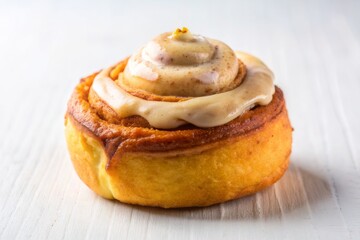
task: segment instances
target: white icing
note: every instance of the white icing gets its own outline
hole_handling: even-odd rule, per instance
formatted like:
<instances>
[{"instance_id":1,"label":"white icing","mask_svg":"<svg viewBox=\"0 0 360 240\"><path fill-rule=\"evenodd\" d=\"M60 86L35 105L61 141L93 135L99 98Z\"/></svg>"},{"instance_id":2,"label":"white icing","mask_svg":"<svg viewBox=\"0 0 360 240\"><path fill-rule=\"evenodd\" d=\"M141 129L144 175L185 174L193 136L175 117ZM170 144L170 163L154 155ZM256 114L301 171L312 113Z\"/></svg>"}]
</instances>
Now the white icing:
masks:
<instances>
[{"instance_id":1,"label":"white icing","mask_svg":"<svg viewBox=\"0 0 360 240\"><path fill-rule=\"evenodd\" d=\"M141 49L132 55L124 71L119 78L121 85L134 90L139 89L152 94L167 96L197 97L219 93L219 90L224 91L230 90L240 82L235 82L239 69L239 64L234 52L232 49L222 42L186 32L175 38L169 33L165 33L161 34L149 42Z\"/></svg>"},{"instance_id":2,"label":"white icing","mask_svg":"<svg viewBox=\"0 0 360 240\"><path fill-rule=\"evenodd\" d=\"M234 89L226 92L205 96L192 98L186 101L174 102L148 101L134 96L125 91L110 78L109 74L112 68L101 71L95 78L92 87L99 97L104 101L122 118L135 115L141 116L147 120L151 126L156 128L171 129L187 123L200 127L212 127L222 125L229 122L242 114L255 105L266 105L271 102L272 96L275 91L272 72L258 58L242 52L236 52L237 57L246 65L247 69L246 77L240 85Z\"/></svg>"},{"instance_id":3,"label":"white icing","mask_svg":"<svg viewBox=\"0 0 360 240\"><path fill-rule=\"evenodd\" d=\"M140 77L147 80L152 81L153 81L157 80L159 76L157 72L153 71L152 68L146 65L146 62L142 61L135 61L130 58L129 62L127 63L130 65L129 68L130 72L133 76Z\"/></svg>"},{"instance_id":4,"label":"white icing","mask_svg":"<svg viewBox=\"0 0 360 240\"><path fill-rule=\"evenodd\" d=\"M214 72L215 71L211 72L207 72L202 74L198 76L197 75L197 79L199 79L202 83L209 84L214 84L217 80L219 76L218 72Z\"/></svg>"}]
</instances>

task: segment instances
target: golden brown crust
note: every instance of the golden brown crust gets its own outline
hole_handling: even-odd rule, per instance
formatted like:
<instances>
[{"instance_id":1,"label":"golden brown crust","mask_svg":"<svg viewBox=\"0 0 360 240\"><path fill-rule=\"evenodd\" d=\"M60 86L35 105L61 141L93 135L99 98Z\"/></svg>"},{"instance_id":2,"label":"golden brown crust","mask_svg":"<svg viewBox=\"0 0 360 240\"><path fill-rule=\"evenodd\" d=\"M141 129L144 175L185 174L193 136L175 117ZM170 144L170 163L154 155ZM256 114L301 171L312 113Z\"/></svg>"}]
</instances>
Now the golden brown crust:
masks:
<instances>
[{"instance_id":1,"label":"golden brown crust","mask_svg":"<svg viewBox=\"0 0 360 240\"><path fill-rule=\"evenodd\" d=\"M90 88L96 73L81 80L74 92L68 104L68 109L67 114L75 120L81 125L85 127L97 137L105 142L106 146L110 144L108 154L110 157L115 153L116 145L121 144L122 151L143 151L154 152L175 150L190 148L245 134L260 127L281 112L284 107L284 99L282 91L277 87L271 103L266 106L259 106L252 109L230 122L221 126L209 128L199 128L189 124L170 130L161 130L152 128L145 119L139 116L134 116L123 119L117 118L116 114L110 107L105 104L100 104L101 100L93 101L93 106L90 105L88 100ZM90 91L93 98L96 98L96 94Z\"/></svg>"},{"instance_id":2,"label":"golden brown crust","mask_svg":"<svg viewBox=\"0 0 360 240\"><path fill-rule=\"evenodd\" d=\"M172 130L153 129L143 117L135 116L119 119L114 111L99 99L95 93L91 91L91 85L97 73L80 80L69 101L65 119L67 143L73 164L80 178L95 192L104 197L111 199L115 198L123 202L148 206L177 207L207 206L254 193L276 182L284 173L288 166L292 140L292 128L289 121L282 91L277 86L271 103L265 106L257 106L225 125L209 128L201 128L188 124ZM126 65L127 58L115 66L110 75L114 80ZM149 94L139 97L148 98ZM158 100L167 100L158 96Z\"/></svg>"},{"instance_id":3,"label":"golden brown crust","mask_svg":"<svg viewBox=\"0 0 360 240\"><path fill-rule=\"evenodd\" d=\"M79 176L90 188L103 197L117 199L123 202L148 206L173 207L207 206L254 193L276 182L283 174L287 168L291 149L291 134L292 130L285 106L280 113L260 127L242 135L213 143L202 145L200 151L197 147L185 149L191 153L187 154L181 151L174 155L167 153L131 152L124 152L120 155L116 154L111 158L111 166L105 167L110 160L105 151L105 146L102 140L98 138L69 116L67 116L66 127L67 142L72 161Z\"/></svg>"}]
</instances>

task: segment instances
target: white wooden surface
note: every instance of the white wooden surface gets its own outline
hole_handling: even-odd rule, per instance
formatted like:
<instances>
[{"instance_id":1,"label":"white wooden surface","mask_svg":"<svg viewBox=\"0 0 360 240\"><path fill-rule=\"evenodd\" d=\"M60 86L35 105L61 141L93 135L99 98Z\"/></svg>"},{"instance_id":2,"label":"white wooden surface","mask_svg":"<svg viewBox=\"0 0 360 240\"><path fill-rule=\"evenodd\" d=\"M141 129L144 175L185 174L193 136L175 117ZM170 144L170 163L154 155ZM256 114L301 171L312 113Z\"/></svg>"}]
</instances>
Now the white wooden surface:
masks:
<instances>
[{"instance_id":1,"label":"white wooden surface","mask_svg":"<svg viewBox=\"0 0 360 240\"><path fill-rule=\"evenodd\" d=\"M0 200L0 239L265 239L360 239L360 8L360 1L203 1L183 1L177 4L172 1L134 3L114 1L55 1L46 0L31 2L0 2ZM245 50L262 58L275 72L278 84L285 92L292 123L295 129L291 167L285 176L274 186L253 196L207 208L178 210L166 210L127 205L103 199L95 195L80 181L72 167L64 142L63 119L67 100L74 86L81 77L114 63L134 51L149 39L157 34L184 25L198 33L223 40L235 49Z\"/></svg>"}]
</instances>

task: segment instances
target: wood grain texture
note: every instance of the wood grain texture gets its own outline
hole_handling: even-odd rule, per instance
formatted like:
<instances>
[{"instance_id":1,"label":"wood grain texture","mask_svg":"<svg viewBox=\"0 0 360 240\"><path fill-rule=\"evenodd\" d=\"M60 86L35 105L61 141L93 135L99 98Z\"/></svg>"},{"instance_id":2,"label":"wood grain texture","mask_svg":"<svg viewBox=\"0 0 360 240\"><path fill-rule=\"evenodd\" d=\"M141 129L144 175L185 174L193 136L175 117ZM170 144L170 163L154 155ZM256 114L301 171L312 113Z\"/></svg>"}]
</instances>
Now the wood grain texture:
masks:
<instances>
[{"instance_id":1,"label":"wood grain texture","mask_svg":"<svg viewBox=\"0 0 360 240\"><path fill-rule=\"evenodd\" d=\"M360 239L360 94L360 1L206 1L182 1L178 4L172 1L145 1L138 3L103 1L96 4L86 1L56 1L45 0L29 2L0 2L0 114L0 239L293 239ZM92 193L78 178L73 169L65 146L63 130L63 117L68 97L79 78L114 63L133 52L146 41L157 34L184 25L194 32L222 40L235 49L244 50L263 59L275 73L277 84L284 90L292 123L295 128L292 161L289 170L277 184L252 196L206 208L166 210L127 205L103 199Z\"/></svg>"}]
</instances>

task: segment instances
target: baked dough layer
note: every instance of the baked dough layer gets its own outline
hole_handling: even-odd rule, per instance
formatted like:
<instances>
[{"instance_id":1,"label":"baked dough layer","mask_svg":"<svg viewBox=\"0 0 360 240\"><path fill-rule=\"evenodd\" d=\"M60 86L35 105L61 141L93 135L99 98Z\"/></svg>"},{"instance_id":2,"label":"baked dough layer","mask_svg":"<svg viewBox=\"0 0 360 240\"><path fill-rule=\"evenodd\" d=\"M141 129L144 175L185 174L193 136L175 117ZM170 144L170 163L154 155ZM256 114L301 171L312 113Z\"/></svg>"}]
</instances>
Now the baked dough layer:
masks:
<instances>
[{"instance_id":1,"label":"baked dough layer","mask_svg":"<svg viewBox=\"0 0 360 240\"><path fill-rule=\"evenodd\" d=\"M256 107L230 122L221 126L210 128L199 128L189 125L171 130L160 130L151 128L145 120L136 116L118 120L105 105L98 107L91 106L88 100L90 87L96 73L86 78L82 79L76 88L69 102L65 122L66 139L73 164L80 178L94 191L105 198L116 199L122 202L150 206L157 206L166 208L183 207L206 206L241 197L258 191L276 182L283 174L287 168L291 151L292 135L292 128L289 121L284 98L281 90L277 87L271 103L265 106ZM110 116L103 116L106 112Z\"/></svg>"}]
</instances>

